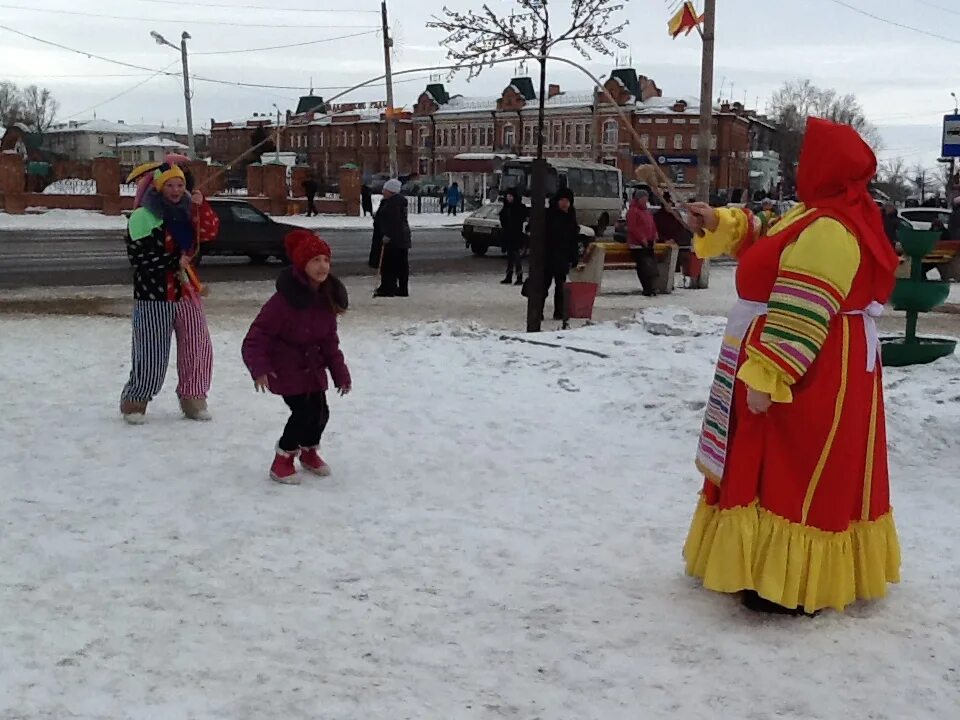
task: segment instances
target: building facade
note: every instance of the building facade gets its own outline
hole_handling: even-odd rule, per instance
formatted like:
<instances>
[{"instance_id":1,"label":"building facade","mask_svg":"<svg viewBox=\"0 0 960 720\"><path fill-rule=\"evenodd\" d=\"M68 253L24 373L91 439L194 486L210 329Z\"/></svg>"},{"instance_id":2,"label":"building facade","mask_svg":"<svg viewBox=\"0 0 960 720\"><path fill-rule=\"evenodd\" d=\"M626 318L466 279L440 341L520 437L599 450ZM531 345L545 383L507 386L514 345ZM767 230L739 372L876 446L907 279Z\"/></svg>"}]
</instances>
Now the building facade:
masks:
<instances>
[{"instance_id":1,"label":"building facade","mask_svg":"<svg viewBox=\"0 0 960 720\"><path fill-rule=\"evenodd\" d=\"M389 171L389 158L386 102L325 105L322 99L309 96L301 99L297 112L288 112L278 127L276 118L258 114L240 122L219 122L211 119L211 159L220 163L242 166L256 159L251 147L261 140L266 140L265 147L272 151L279 141L279 151L297 153L299 163L313 168L317 176L331 182L337 178L340 166L354 163L364 177ZM414 138L412 116L409 112L394 113L397 138L398 171L401 176L414 174Z\"/></svg>"},{"instance_id":2,"label":"building facade","mask_svg":"<svg viewBox=\"0 0 960 720\"><path fill-rule=\"evenodd\" d=\"M600 92L565 93L556 85L550 85L545 105L544 152L545 157L573 157L617 166L629 180L637 166L656 162L677 186L695 188L698 172L699 100L691 97L665 97L654 81L627 67L613 71ZM499 97L481 98L450 96L442 84L430 84L420 96L413 111L417 172L424 176L441 175L458 167L457 156L469 153L508 153L527 157L536 153L538 103L531 78L513 78ZM714 191L749 188L751 130L756 118L739 104L723 104L715 107L712 129L711 184Z\"/></svg>"},{"instance_id":3,"label":"building facade","mask_svg":"<svg viewBox=\"0 0 960 720\"><path fill-rule=\"evenodd\" d=\"M168 153L187 154L189 150L188 146L171 139L154 136L149 138L127 141L118 145L120 163L122 168L130 168L144 163L162 161Z\"/></svg>"},{"instance_id":4,"label":"building facade","mask_svg":"<svg viewBox=\"0 0 960 720\"><path fill-rule=\"evenodd\" d=\"M119 145L134 140L155 137L176 141L188 146L188 134L186 129L159 125L140 125L96 119L91 121L71 121L52 126L43 134L43 148L57 156L72 160L85 161L100 157L120 157ZM198 154L202 153L206 145L206 134L199 132L195 132Z\"/></svg>"}]
</instances>

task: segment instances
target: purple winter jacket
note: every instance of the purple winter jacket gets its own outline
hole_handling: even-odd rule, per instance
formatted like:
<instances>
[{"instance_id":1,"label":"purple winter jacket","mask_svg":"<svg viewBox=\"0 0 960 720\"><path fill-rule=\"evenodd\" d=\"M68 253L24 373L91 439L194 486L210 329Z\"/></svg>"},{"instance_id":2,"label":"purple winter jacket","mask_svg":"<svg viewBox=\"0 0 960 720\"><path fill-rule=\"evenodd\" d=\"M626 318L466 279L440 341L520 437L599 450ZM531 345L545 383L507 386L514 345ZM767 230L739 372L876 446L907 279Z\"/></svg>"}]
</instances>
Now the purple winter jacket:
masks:
<instances>
[{"instance_id":1,"label":"purple winter jacket","mask_svg":"<svg viewBox=\"0 0 960 720\"><path fill-rule=\"evenodd\" d=\"M296 269L286 268L276 282L277 291L266 303L251 326L242 344L242 357L254 379L267 374L271 392L280 395L298 395L328 390L327 371L331 374L336 388L351 386L351 377L339 344L336 313L326 296L311 287L306 277ZM337 304L345 309L347 304L347 290L338 279L331 275L328 279Z\"/></svg>"}]
</instances>

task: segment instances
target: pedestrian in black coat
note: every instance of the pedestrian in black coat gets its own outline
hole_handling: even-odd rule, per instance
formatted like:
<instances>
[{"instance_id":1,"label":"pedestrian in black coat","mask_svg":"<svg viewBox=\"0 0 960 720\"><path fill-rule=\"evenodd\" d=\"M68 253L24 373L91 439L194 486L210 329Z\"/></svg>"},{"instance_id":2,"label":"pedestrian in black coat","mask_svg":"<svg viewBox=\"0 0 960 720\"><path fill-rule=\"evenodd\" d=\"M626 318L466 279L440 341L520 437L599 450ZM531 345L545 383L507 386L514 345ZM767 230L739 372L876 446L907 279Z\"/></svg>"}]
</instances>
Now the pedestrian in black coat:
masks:
<instances>
[{"instance_id":1,"label":"pedestrian in black coat","mask_svg":"<svg viewBox=\"0 0 960 720\"><path fill-rule=\"evenodd\" d=\"M544 256L544 304L551 285L554 284L554 308L553 319L558 320L566 320L564 294L567 277L571 268L576 266L579 260L579 227L574 206L574 193L568 188L562 188L552 199L546 214L546 226Z\"/></svg>"},{"instance_id":2,"label":"pedestrian in black coat","mask_svg":"<svg viewBox=\"0 0 960 720\"><path fill-rule=\"evenodd\" d=\"M400 192L402 187L400 181L392 178L384 185L382 201L374 217L374 231L371 252L371 264L375 256L381 256L381 282L374 294L378 297L407 297L409 293L409 251L412 246L412 241L408 218L407 200Z\"/></svg>"},{"instance_id":3,"label":"pedestrian in black coat","mask_svg":"<svg viewBox=\"0 0 960 720\"><path fill-rule=\"evenodd\" d=\"M370 188L367 184L363 184L361 188L361 205L364 216L373 215L372 202L372 192Z\"/></svg>"},{"instance_id":4,"label":"pedestrian in black coat","mask_svg":"<svg viewBox=\"0 0 960 720\"><path fill-rule=\"evenodd\" d=\"M892 246L896 247L898 240L898 230L900 226L900 221L896 206L892 203L887 203L884 207L883 218L883 222L886 235Z\"/></svg>"},{"instance_id":5,"label":"pedestrian in black coat","mask_svg":"<svg viewBox=\"0 0 960 720\"><path fill-rule=\"evenodd\" d=\"M960 197L953 199L953 208L949 219L948 228L947 226L948 239L953 240L960 240Z\"/></svg>"},{"instance_id":6,"label":"pedestrian in black coat","mask_svg":"<svg viewBox=\"0 0 960 720\"><path fill-rule=\"evenodd\" d=\"M303 187L307 200L307 217L318 214L315 204L315 198L319 189L319 185L314 177L310 177L303 183Z\"/></svg>"},{"instance_id":7,"label":"pedestrian in black coat","mask_svg":"<svg viewBox=\"0 0 960 720\"><path fill-rule=\"evenodd\" d=\"M502 283L508 285L513 283L513 276L516 271L516 285L523 285L523 275L521 255L526 239L524 228L530 211L523 202L521 193L516 189L510 189L505 194L503 206L499 214L503 247L507 254L508 261L506 275Z\"/></svg>"}]
</instances>

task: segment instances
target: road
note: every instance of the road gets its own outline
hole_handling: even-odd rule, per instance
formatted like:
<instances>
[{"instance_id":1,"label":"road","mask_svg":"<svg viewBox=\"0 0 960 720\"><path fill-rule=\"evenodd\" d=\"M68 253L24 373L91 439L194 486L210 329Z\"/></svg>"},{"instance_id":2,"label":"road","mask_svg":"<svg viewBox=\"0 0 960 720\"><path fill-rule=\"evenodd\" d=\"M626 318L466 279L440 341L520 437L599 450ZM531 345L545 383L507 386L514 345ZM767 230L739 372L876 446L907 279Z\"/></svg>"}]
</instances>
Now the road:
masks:
<instances>
[{"instance_id":1,"label":"road","mask_svg":"<svg viewBox=\"0 0 960 720\"><path fill-rule=\"evenodd\" d=\"M129 283L131 270L126 257L122 232L106 230L49 231L25 230L0 231L0 289L40 286L77 286ZM472 272L482 266L491 267L490 263L474 257L465 248L458 229L447 228L414 230L414 245L410 256L412 273L453 272ZM369 273L367 265L370 243L369 230L322 230L334 253L335 272L345 276ZM253 265L245 258L212 258L204 258L201 276L208 281L257 280L271 279L277 275L276 264L263 266Z\"/></svg>"}]
</instances>

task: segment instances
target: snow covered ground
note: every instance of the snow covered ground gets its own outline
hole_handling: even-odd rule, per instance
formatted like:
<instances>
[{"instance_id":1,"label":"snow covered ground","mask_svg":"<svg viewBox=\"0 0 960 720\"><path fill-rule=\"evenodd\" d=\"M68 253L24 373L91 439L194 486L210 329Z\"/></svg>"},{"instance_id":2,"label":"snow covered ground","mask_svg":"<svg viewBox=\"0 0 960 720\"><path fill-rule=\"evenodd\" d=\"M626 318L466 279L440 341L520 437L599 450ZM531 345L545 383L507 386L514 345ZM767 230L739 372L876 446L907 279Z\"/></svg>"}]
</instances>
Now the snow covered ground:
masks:
<instances>
[{"instance_id":1,"label":"snow covered ground","mask_svg":"<svg viewBox=\"0 0 960 720\"><path fill-rule=\"evenodd\" d=\"M949 718L960 704L960 578L957 465L960 454L960 358L886 373L894 499L903 548L904 580L884 601L810 619L757 618L728 598L703 591L683 575L680 551L700 482L691 462L722 323L679 307L649 307L635 316L535 339L564 347L541 347L469 320L476 307L445 304L451 286L420 280L416 293L449 318L441 323L399 318L400 301L369 300L363 279L349 281L356 303L340 327L355 383L353 395L334 398L324 454L336 474L289 488L264 479L285 413L280 399L255 394L239 358L239 345L256 305L269 293L268 283L216 287L219 309L210 314L217 354L212 424L179 420L171 377L142 428L126 427L116 417L116 401L128 364L129 326L124 318L0 315L3 434L0 438L0 648L0 717L13 719L514 718L547 720Z\"/></svg>"},{"instance_id":2,"label":"snow covered ground","mask_svg":"<svg viewBox=\"0 0 960 720\"><path fill-rule=\"evenodd\" d=\"M28 208L25 215L10 215L0 211L0 230L74 230L125 229L126 219L121 216L105 216L95 211ZM304 215L278 217L277 219L287 223L313 229L372 229L372 218L337 215L321 215L308 218ZM418 214L412 211L416 206L416 199L410 198L409 222L412 229L448 228L460 228L465 215L451 216L435 212ZM58 195L67 192L66 185L54 187L51 192ZM379 205L381 196L373 196L374 211ZM125 190L122 194L133 194ZM88 181L74 181L80 183Z\"/></svg>"}]
</instances>

